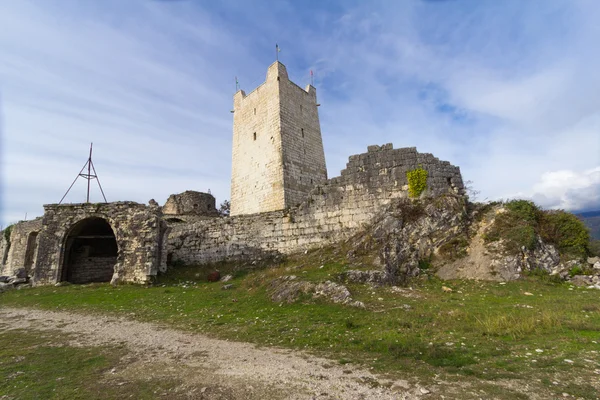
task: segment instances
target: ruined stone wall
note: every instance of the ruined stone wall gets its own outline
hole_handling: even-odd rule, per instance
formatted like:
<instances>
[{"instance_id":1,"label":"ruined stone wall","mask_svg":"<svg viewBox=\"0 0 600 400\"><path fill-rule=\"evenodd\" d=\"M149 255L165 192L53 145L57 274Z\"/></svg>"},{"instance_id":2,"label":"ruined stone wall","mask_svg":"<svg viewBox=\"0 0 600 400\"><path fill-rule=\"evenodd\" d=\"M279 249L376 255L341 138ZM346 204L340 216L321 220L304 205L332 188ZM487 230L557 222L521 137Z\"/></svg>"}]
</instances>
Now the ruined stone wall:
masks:
<instances>
[{"instance_id":1,"label":"ruined stone wall","mask_svg":"<svg viewBox=\"0 0 600 400\"><path fill-rule=\"evenodd\" d=\"M4 235L4 231L0 231L0 275L5 275L5 266L8 256L8 252L9 248L8 243Z\"/></svg>"},{"instance_id":2,"label":"ruined stone wall","mask_svg":"<svg viewBox=\"0 0 600 400\"><path fill-rule=\"evenodd\" d=\"M71 262L70 269L69 282L74 283L106 282L111 280L114 272L114 267L117 261L117 257L88 257L88 255L84 253L78 253Z\"/></svg>"},{"instance_id":3,"label":"ruined stone wall","mask_svg":"<svg viewBox=\"0 0 600 400\"><path fill-rule=\"evenodd\" d=\"M186 191L179 194L174 194L169 197L162 209L163 214L168 215L187 215L210 216L214 216L217 214L216 201L212 194L193 191Z\"/></svg>"},{"instance_id":4,"label":"ruined stone wall","mask_svg":"<svg viewBox=\"0 0 600 400\"><path fill-rule=\"evenodd\" d=\"M167 247L172 259L191 263L200 263L253 258L283 253L287 254L336 242L347 238L372 221L394 198L408 197L406 171L420 166L429 172L427 190L424 195L436 196L445 193L462 193L463 187L459 169L428 154L420 154L413 148L393 149L391 145L370 147L367 153L351 157L341 176L331 179L321 186L316 187L300 206L281 211L200 221L189 224L184 223L172 224Z\"/></svg>"},{"instance_id":5,"label":"ruined stone wall","mask_svg":"<svg viewBox=\"0 0 600 400\"><path fill-rule=\"evenodd\" d=\"M10 246L2 273L6 275L11 275L20 268L26 268L27 274L32 275L33 271L33 262L26 266L28 252L34 261L37 255L39 243L38 236L34 240L30 240L30 236L40 232L42 228L42 218L38 218L30 221L20 221L12 226L10 238Z\"/></svg>"},{"instance_id":6,"label":"ruined stone wall","mask_svg":"<svg viewBox=\"0 0 600 400\"><path fill-rule=\"evenodd\" d=\"M231 193L231 216L256 213L283 209L300 203L315 185L324 183L327 177L324 153L317 108L316 89L310 85L304 90L289 80L285 66L277 61L269 67L265 83L249 94L239 91L234 96L234 121Z\"/></svg>"},{"instance_id":7,"label":"ruined stone wall","mask_svg":"<svg viewBox=\"0 0 600 400\"><path fill-rule=\"evenodd\" d=\"M345 186L349 189L365 189L371 192L388 193L396 192L399 190L406 191L408 183L406 173L419 167L423 168L428 172L427 189L423 196L434 196L445 193L449 190L459 194L464 194L464 186L459 167L453 166L447 161L441 161L429 153L418 153L415 147L394 149L392 143L381 146L369 146L367 153L350 156L345 169L341 171L341 176L331 179L330 184L334 186Z\"/></svg>"},{"instance_id":8,"label":"ruined stone wall","mask_svg":"<svg viewBox=\"0 0 600 400\"><path fill-rule=\"evenodd\" d=\"M160 267L166 263L166 255L163 251L163 239L166 226L162 220L159 208L131 202L117 202L104 204L67 204L61 205L53 204L44 206L43 227L39 235L39 246L35 266L35 273L34 278L37 283L55 283L61 279L65 250L66 237L75 224L89 218L102 218L109 223L114 233L118 248L117 257L112 278L113 282L145 282L155 275Z\"/></svg>"}]
</instances>

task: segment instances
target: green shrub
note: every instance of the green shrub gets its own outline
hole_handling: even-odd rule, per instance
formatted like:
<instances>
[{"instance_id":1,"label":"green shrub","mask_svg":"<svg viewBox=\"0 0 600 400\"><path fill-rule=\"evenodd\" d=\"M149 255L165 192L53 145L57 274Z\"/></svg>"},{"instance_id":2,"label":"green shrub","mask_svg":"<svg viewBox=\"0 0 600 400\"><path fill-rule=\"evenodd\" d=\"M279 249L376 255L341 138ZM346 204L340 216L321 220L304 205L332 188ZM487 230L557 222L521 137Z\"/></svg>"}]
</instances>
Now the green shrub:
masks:
<instances>
[{"instance_id":1,"label":"green shrub","mask_svg":"<svg viewBox=\"0 0 600 400\"><path fill-rule=\"evenodd\" d=\"M582 267L578 265L574 265L569 271L569 276L572 277L576 275L583 275L584 273L584 271Z\"/></svg>"},{"instance_id":2,"label":"green shrub","mask_svg":"<svg viewBox=\"0 0 600 400\"><path fill-rule=\"evenodd\" d=\"M510 242L514 244L519 247L524 247L529 250L533 250L535 247L537 242L536 237L537 239L536 233L534 227L527 225L520 225L520 224L509 230L506 235L506 239Z\"/></svg>"},{"instance_id":3,"label":"green shrub","mask_svg":"<svg viewBox=\"0 0 600 400\"><path fill-rule=\"evenodd\" d=\"M441 256L454 260L455 259L461 258L467 255L467 249L469 242L466 237L460 236L452 239L441 246L438 251Z\"/></svg>"},{"instance_id":4,"label":"green shrub","mask_svg":"<svg viewBox=\"0 0 600 400\"><path fill-rule=\"evenodd\" d=\"M590 256L594 257L595 256L600 256L600 239L591 239L588 248Z\"/></svg>"},{"instance_id":5,"label":"green shrub","mask_svg":"<svg viewBox=\"0 0 600 400\"><path fill-rule=\"evenodd\" d=\"M406 172L409 190L409 197L416 198L420 196L422 192L426 189L427 185L428 172L421 167L416 168L416 169Z\"/></svg>"},{"instance_id":6,"label":"green shrub","mask_svg":"<svg viewBox=\"0 0 600 400\"><path fill-rule=\"evenodd\" d=\"M573 214L560 210L554 211L546 211L542 216L540 226L540 235L543 240L556 246L560 252L577 257L584 257L589 253L590 238L589 231L583 222Z\"/></svg>"},{"instance_id":7,"label":"green shrub","mask_svg":"<svg viewBox=\"0 0 600 400\"><path fill-rule=\"evenodd\" d=\"M544 242L554 245L561 254L579 258L582 258L589 254L590 234L584 223L573 214L562 210L550 211L542 211L534 203L524 200L514 200L505 204L506 212L497 215L494 223L484 235L484 241L489 242L503 239L507 251L514 252L523 247L531 250L535 248L538 235Z\"/></svg>"},{"instance_id":8,"label":"green shrub","mask_svg":"<svg viewBox=\"0 0 600 400\"><path fill-rule=\"evenodd\" d=\"M563 283L563 279L558 275L552 275L547 271L541 268L537 268L529 270L523 270L522 275L530 277L537 277L540 281L545 282L551 284L559 284Z\"/></svg>"},{"instance_id":9,"label":"green shrub","mask_svg":"<svg viewBox=\"0 0 600 400\"><path fill-rule=\"evenodd\" d=\"M500 214L496 216L494 224L490 227L484 236L484 241L491 242L503 239L505 250L513 253L518 251L523 247L529 250L533 250L536 245L536 230L541 213L539 209L534 203L524 200L514 200L505 204L506 212Z\"/></svg>"},{"instance_id":10,"label":"green shrub","mask_svg":"<svg viewBox=\"0 0 600 400\"><path fill-rule=\"evenodd\" d=\"M13 226L12 224L8 226L3 230L4 237L10 247L10 238Z\"/></svg>"},{"instance_id":11,"label":"green shrub","mask_svg":"<svg viewBox=\"0 0 600 400\"><path fill-rule=\"evenodd\" d=\"M525 200L514 200L509 202L505 204L506 209L510 212L516 217L524 221L532 223L537 223L539 220L542 213L541 211L533 202Z\"/></svg>"},{"instance_id":12,"label":"green shrub","mask_svg":"<svg viewBox=\"0 0 600 400\"><path fill-rule=\"evenodd\" d=\"M11 242L10 237L11 239L11 233L14 225L12 224L8 226L2 232L7 243L6 249L5 250L5 254L8 254L8 252L11 246ZM4 262L5 260L0 259L1 262Z\"/></svg>"},{"instance_id":13,"label":"green shrub","mask_svg":"<svg viewBox=\"0 0 600 400\"><path fill-rule=\"evenodd\" d=\"M388 345L388 351L391 356L397 359L406 358L412 358L423 361L431 365L439 367L451 367L458 368L473 364L476 364L476 360L469 354L467 350L455 347L450 347L443 344L433 343L429 345L418 341L404 342L396 343Z\"/></svg>"},{"instance_id":14,"label":"green shrub","mask_svg":"<svg viewBox=\"0 0 600 400\"><path fill-rule=\"evenodd\" d=\"M424 271L430 269L431 267L431 263L430 261L426 259L421 259L423 260L419 260L419 265L418 263L419 269Z\"/></svg>"}]
</instances>

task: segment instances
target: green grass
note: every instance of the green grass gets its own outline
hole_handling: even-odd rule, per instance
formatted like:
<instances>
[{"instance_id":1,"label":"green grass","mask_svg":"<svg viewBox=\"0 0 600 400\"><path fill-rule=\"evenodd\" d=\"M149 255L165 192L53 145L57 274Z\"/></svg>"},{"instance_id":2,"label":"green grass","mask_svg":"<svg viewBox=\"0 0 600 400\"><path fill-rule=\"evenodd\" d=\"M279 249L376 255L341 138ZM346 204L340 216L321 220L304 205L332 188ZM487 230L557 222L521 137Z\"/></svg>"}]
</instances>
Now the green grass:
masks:
<instances>
[{"instance_id":1,"label":"green grass","mask_svg":"<svg viewBox=\"0 0 600 400\"><path fill-rule=\"evenodd\" d=\"M171 381L123 380L111 379L107 373L112 368L120 365L120 356L126 352L123 348L109 347L70 347L68 341L69 337L59 332L30 332L18 330L0 332L0 398L27 400L48 399L112 399L129 397L132 392L137 399L149 399L162 398L175 383Z\"/></svg>"},{"instance_id":2,"label":"green grass","mask_svg":"<svg viewBox=\"0 0 600 400\"><path fill-rule=\"evenodd\" d=\"M151 287L128 285L114 287L103 284L46 287L6 292L0 295L0 305L123 315L139 320L156 322L184 330L227 339L306 350L347 363L360 364L377 372L429 382L437 376L447 380L471 382L485 392L502 380L512 380L532 385L550 397L567 393L590 399L596 398L590 382L599 382L594 369L600 369L600 291L573 288L534 276L505 284L464 281L445 282L426 277L414 282L411 290L395 293L388 289L356 284L347 285L355 299L365 303L366 309L348 307L306 297L292 304L275 304L269 299L268 284L278 276L292 274L309 281L335 280L338 274L350 268L346 264L323 261L322 255L310 254L301 260L289 260L275 268L250 272L234 272L233 289L222 291L222 283L207 283L202 280L210 268L181 267L162 277ZM498 398L519 398L520 392L506 388ZM236 269L231 266L219 265L222 274ZM442 286L452 287L452 293L443 291ZM544 384L544 380L557 383Z\"/></svg>"}]
</instances>

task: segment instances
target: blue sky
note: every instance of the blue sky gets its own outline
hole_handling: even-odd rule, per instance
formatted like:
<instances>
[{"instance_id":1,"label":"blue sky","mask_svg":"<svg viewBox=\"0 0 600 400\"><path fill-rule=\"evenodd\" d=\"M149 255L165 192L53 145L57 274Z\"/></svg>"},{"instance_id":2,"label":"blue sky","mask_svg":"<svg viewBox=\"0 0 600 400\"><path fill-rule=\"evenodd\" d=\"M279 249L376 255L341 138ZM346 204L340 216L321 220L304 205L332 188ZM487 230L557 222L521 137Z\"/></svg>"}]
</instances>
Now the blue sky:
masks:
<instances>
[{"instance_id":1,"label":"blue sky","mask_svg":"<svg viewBox=\"0 0 600 400\"><path fill-rule=\"evenodd\" d=\"M280 60L287 66L291 79L302 86L309 83L309 70L314 70L329 177L337 176L350 155L365 152L368 145L392 142L395 147L414 146L461 167L464 179L472 181L480 200L519 197L532 198L545 207L575 210L600 209L600 11L600 3L594 0L482 1L475 0L337 1L299 1L87 0L0 0L0 107L2 195L0 225L43 214L42 204L58 202L84 163L90 142L94 142L94 162L109 201L126 200L145 202L154 197L162 205L169 195L187 190L211 191L219 202L229 197L232 124L231 108L236 76L246 93L261 83L275 56L275 42L281 46ZM65 200L77 203L85 199L85 185L82 179ZM94 190L91 201L100 201L100 191Z\"/></svg>"}]
</instances>

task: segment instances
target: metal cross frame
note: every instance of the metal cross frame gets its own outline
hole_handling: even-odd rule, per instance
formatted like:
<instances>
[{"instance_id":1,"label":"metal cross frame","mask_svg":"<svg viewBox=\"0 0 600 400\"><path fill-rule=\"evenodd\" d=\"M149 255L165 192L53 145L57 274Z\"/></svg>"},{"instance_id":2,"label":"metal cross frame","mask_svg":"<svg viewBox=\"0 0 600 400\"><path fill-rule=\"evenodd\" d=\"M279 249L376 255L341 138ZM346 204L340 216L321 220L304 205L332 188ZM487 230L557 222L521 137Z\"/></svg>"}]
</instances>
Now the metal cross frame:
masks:
<instances>
[{"instance_id":1,"label":"metal cross frame","mask_svg":"<svg viewBox=\"0 0 600 400\"><path fill-rule=\"evenodd\" d=\"M87 192L86 203L89 203L90 187L90 181L95 178L101 191L105 203L108 203L105 196L97 174L92 160L92 153L93 143L91 143L90 146L89 158L88 159L75 179L64 195L61 199L58 204L61 204L79 177L84 177L87 181ZM87 174L84 172L87 166ZM91 173L93 170L93 174Z\"/></svg>"}]
</instances>

